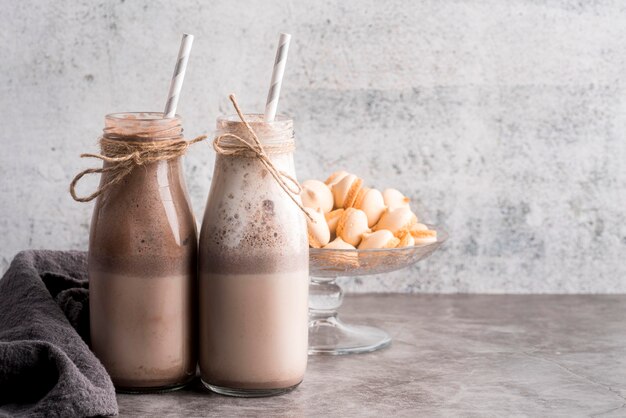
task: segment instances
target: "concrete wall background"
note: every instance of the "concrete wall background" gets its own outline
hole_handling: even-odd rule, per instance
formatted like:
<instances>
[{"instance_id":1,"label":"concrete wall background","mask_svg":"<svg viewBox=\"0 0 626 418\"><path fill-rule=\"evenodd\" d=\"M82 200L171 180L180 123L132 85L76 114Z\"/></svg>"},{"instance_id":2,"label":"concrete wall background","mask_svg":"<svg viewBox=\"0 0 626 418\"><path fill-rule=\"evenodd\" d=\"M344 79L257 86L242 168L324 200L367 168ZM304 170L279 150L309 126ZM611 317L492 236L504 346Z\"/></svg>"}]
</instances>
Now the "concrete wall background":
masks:
<instances>
[{"instance_id":1,"label":"concrete wall background","mask_svg":"<svg viewBox=\"0 0 626 418\"><path fill-rule=\"evenodd\" d=\"M17 250L28 248L85 249L92 205L74 203L66 189L73 175L93 162L78 159L80 152L94 152L106 112L162 109L181 31L197 35L179 108L189 137L213 130L216 116L230 111L227 95L235 91L245 111L262 111L279 30L293 35L280 109L296 118L299 146L297 158L300 179L323 177L338 167L352 170L377 187L396 186L418 202L418 213L429 222L445 225L452 237L444 250L411 269L383 276L346 280L350 291L457 292L626 292L626 98L626 7L622 1L511 0L423 1L280 1L208 2L125 1L95 2L62 0L6 2L0 15L0 234L0 267L4 270ZM207 145L197 145L188 154L185 173L197 218L201 216L212 175L213 153Z\"/></svg>"}]
</instances>

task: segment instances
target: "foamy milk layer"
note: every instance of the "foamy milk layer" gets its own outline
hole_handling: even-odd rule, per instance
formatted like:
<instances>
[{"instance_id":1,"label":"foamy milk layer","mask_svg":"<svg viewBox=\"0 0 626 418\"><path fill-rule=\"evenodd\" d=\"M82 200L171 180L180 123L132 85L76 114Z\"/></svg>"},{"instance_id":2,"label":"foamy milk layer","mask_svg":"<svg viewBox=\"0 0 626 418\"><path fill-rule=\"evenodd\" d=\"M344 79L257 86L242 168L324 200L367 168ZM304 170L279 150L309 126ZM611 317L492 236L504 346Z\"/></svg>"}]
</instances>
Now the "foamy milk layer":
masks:
<instances>
[{"instance_id":1,"label":"foamy milk layer","mask_svg":"<svg viewBox=\"0 0 626 418\"><path fill-rule=\"evenodd\" d=\"M233 273L244 274L254 272L260 273L303 270L308 268L308 245L304 215L262 164L255 158L223 157L216 158L215 173L204 219L200 242L201 253L200 260L201 270L219 273ZM279 170L293 174L293 162L290 154L279 154L270 156Z\"/></svg>"}]
</instances>

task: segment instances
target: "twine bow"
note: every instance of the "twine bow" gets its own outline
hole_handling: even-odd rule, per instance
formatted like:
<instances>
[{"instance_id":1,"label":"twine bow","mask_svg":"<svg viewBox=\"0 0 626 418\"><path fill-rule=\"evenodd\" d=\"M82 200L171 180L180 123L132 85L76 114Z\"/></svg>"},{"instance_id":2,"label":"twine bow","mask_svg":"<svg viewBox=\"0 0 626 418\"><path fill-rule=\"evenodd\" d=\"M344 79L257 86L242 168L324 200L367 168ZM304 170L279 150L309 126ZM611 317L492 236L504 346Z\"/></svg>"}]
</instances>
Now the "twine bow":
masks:
<instances>
[{"instance_id":1,"label":"twine bow","mask_svg":"<svg viewBox=\"0 0 626 418\"><path fill-rule=\"evenodd\" d=\"M109 139L103 136L100 140L102 154L85 153L80 155L81 158L97 158L111 165L105 168L92 168L84 170L75 176L70 185L70 193L74 200L81 202L89 202L101 194L110 187L118 183L129 174L136 167L160 161L173 159L184 155L188 147L205 139L206 134L189 141L183 139L149 142L127 141L120 139ZM95 192L85 197L77 196L75 188L79 180L87 174L102 174L111 173L109 180L98 188Z\"/></svg>"},{"instance_id":2,"label":"twine bow","mask_svg":"<svg viewBox=\"0 0 626 418\"><path fill-rule=\"evenodd\" d=\"M310 220L315 223L315 221L312 217L305 209L300 202L295 199L294 195L299 195L302 191L301 187L296 179L288 174L277 169L268 156L266 151L255 132L246 120L238 105L234 95L232 93L229 97L239 117L250 135L251 142L237 135L229 133L223 134L215 138L213 142L213 148L219 154L229 156L235 156L252 155L258 159L273 177L278 184L305 215ZM287 152L293 151L294 147L293 143L290 144L268 147L267 148L272 150L272 153ZM228 144L222 142L229 138L235 140L238 144Z\"/></svg>"}]
</instances>

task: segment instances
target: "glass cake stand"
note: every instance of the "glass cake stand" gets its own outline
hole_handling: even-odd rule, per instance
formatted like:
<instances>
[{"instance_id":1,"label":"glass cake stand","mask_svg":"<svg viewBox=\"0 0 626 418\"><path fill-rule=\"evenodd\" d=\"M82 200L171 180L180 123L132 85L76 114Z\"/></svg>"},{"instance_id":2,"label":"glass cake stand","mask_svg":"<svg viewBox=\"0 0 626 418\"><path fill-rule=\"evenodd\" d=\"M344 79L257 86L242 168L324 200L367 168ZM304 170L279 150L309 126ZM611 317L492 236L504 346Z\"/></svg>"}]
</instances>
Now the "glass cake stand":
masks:
<instances>
[{"instance_id":1,"label":"glass cake stand","mask_svg":"<svg viewBox=\"0 0 626 418\"><path fill-rule=\"evenodd\" d=\"M344 291L335 281L338 277L380 274L402 269L426 258L441 246L448 236L446 232L429 224L429 229L437 230L437 242L419 246L387 249L353 250L315 249L311 248L309 265L311 278L309 293L309 354L322 355L338 355L371 352L388 346L392 340L384 330L368 326L347 324L338 318L338 310L342 303Z\"/></svg>"}]
</instances>

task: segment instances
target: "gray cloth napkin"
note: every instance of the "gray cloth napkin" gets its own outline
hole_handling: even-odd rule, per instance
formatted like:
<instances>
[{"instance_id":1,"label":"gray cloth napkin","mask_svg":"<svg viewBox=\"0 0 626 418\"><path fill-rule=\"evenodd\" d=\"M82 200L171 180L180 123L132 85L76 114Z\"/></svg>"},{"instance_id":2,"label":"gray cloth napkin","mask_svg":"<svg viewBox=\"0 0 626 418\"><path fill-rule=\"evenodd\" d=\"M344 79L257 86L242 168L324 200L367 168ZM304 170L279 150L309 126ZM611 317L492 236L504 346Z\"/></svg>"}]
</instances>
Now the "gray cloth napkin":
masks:
<instances>
[{"instance_id":1,"label":"gray cloth napkin","mask_svg":"<svg viewBox=\"0 0 626 418\"><path fill-rule=\"evenodd\" d=\"M19 253L0 282L0 416L58 417L117 415L118 409L113 384L104 368L88 347L89 326L88 315L88 285L86 269L86 254L82 252L36 251L32 250Z\"/></svg>"}]
</instances>

